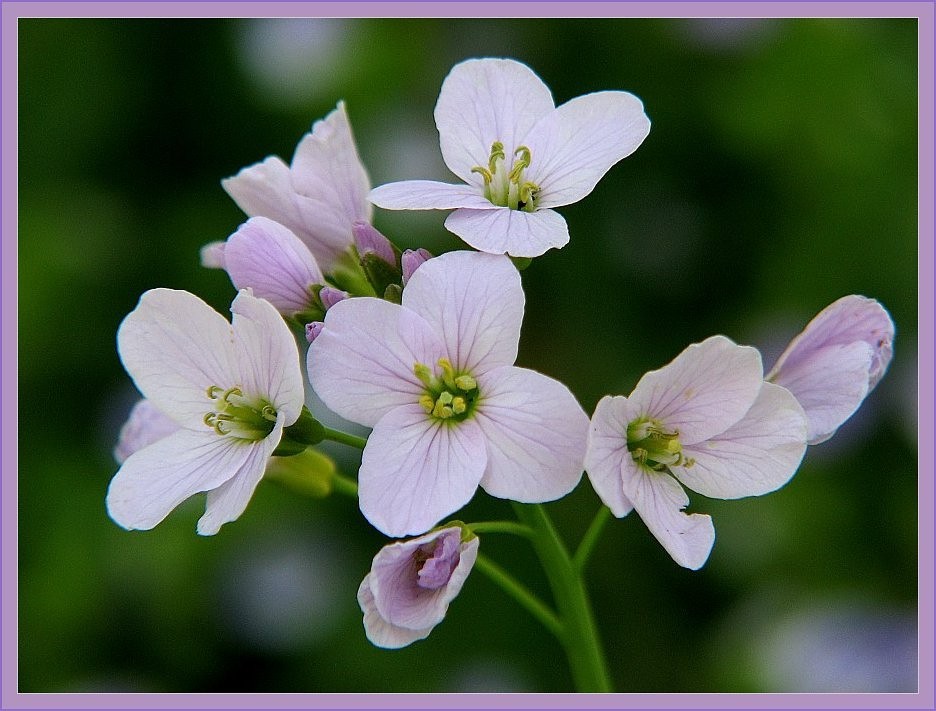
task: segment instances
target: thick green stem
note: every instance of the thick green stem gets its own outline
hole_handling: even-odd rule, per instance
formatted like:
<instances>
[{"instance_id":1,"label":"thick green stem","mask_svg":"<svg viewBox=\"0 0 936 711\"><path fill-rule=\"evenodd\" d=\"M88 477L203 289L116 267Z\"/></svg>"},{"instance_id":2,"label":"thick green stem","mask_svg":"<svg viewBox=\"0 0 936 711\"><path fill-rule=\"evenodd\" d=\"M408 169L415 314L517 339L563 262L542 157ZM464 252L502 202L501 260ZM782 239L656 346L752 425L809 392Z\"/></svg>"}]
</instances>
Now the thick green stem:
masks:
<instances>
[{"instance_id":1,"label":"thick green stem","mask_svg":"<svg viewBox=\"0 0 936 711\"><path fill-rule=\"evenodd\" d=\"M596 514L592 522L583 537L573 557L573 562L580 573L584 568L591 553L600 535L608 521L611 519L611 512L608 507L602 506Z\"/></svg>"},{"instance_id":2,"label":"thick green stem","mask_svg":"<svg viewBox=\"0 0 936 711\"><path fill-rule=\"evenodd\" d=\"M563 636L562 625L555 613L550 609L533 594L511 576L501 567L482 554L478 554L475 564L475 568L485 575L512 597L536 618L554 635L561 640Z\"/></svg>"},{"instance_id":3,"label":"thick green stem","mask_svg":"<svg viewBox=\"0 0 936 711\"><path fill-rule=\"evenodd\" d=\"M584 692L612 692L610 680L587 593L578 569L569 555L545 510L541 505L514 504L518 517L534 531L533 545L540 559L552 589L565 633L561 638L565 649L577 690Z\"/></svg>"},{"instance_id":4,"label":"thick green stem","mask_svg":"<svg viewBox=\"0 0 936 711\"><path fill-rule=\"evenodd\" d=\"M368 439L346 433L323 426L325 439L333 441L360 449L364 448Z\"/></svg>"},{"instance_id":5,"label":"thick green stem","mask_svg":"<svg viewBox=\"0 0 936 711\"><path fill-rule=\"evenodd\" d=\"M481 533L504 533L511 534L528 538L532 538L533 532L528 526L512 521L483 521L485 522L472 523L466 524L467 528L476 534Z\"/></svg>"}]
</instances>

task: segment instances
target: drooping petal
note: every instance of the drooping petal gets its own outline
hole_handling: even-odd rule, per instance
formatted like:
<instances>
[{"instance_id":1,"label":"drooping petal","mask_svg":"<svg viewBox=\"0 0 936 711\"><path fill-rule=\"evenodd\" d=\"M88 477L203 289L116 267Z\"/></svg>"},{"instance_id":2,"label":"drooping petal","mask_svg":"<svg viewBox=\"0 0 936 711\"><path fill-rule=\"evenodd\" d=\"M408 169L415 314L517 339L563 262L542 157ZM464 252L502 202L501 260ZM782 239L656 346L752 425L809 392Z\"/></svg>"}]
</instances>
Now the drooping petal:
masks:
<instances>
[{"instance_id":1,"label":"drooping petal","mask_svg":"<svg viewBox=\"0 0 936 711\"><path fill-rule=\"evenodd\" d=\"M203 246L200 251L200 265L206 268L220 269L224 269L224 255L225 241L214 241Z\"/></svg>"},{"instance_id":2,"label":"drooping petal","mask_svg":"<svg viewBox=\"0 0 936 711\"><path fill-rule=\"evenodd\" d=\"M523 141L531 152L532 160L524 178L538 185L537 204L540 208L551 208L576 202L590 193L597 183L612 166L635 151L649 133L650 123L638 98L629 93L621 91L602 91L574 98L542 118Z\"/></svg>"},{"instance_id":3,"label":"drooping petal","mask_svg":"<svg viewBox=\"0 0 936 711\"><path fill-rule=\"evenodd\" d=\"M517 257L538 257L551 248L561 248L569 242L568 227L563 217L553 210L545 209L529 212L500 207L486 210L463 208L457 209L445 219L445 227L475 249L494 254L507 254Z\"/></svg>"},{"instance_id":4,"label":"drooping petal","mask_svg":"<svg viewBox=\"0 0 936 711\"><path fill-rule=\"evenodd\" d=\"M359 587L357 598L364 616L365 633L369 641L376 646L388 649L398 649L425 638L430 634L434 626L414 630L395 626L383 619L378 612L370 585L372 574L368 573Z\"/></svg>"},{"instance_id":5,"label":"drooping petal","mask_svg":"<svg viewBox=\"0 0 936 711\"><path fill-rule=\"evenodd\" d=\"M372 203L384 209L405 210L449 209L462 207L485 210L491 210L497 207L484 197L480 188L471 185L453 184L424 180L412 180L389 183L378 187L371 191L369 198Z\"/></svg>"},{"instance_id":6,"label":"drooping petal","mask_svg":"<svg viewBox=\"0 0 936 711\"><path fill-rule=\"evenodd\" d=\"M122 463L133 453L173 433L179 429L179 424L146 399L140 399L131 410L127 420L121 428L118 441L113 453L117 462Z\"/></svg>"},{"instance_id":7,"label":"drooping petal","mask_svg":"<svg viewBox=\"0 0 936 711\"><path fill-rule=\"evenodd\" d=\"M411 310L380 299L363 297L341 301L327 311L323 329L310 346L307 361L309 377L314 390L330 409L345 418L367 426L372 426L391 409L406 404L416 403L423 392L424 386L414 373L414 364L419 363L432 367L446 354L442 341L425 319Z\"/></svg>"},{"instance_id":8,"label":"drooping petal","mask_svg":"<svg viewBox=\"0 0 936 711\"><path fill-rule=\"evenodd\" d=\"M762 495L775 490L787 483L796 471L806 450L806 417L795 397L784 388L765 382L760 394L748 413L737 423L724 432L708 440L683 448L683 455L693 459L694 463L688 467L672 467L671 472L685 485L703 495L711 498L730 499Z\"/></svg>"},{"instance_id":9,"label":"drooping petal","mask_svg":"<svg viewBox=\"0 0 936 711\"><path fill-rule=\"evenodd\" d=\"M304 388L303 377L297 344L290 330L272 304L265 300L254 297L249 290L242 290L232 303L233 325L239 377L237 383L242 389L245 396L268 400L283 417L286 426L293 424L299 416L304 400Z\"/></svg>"},{"instance_id":10,"label":"drooping petal","mask_svg":"<svg viewBox=\"0 0 936 711\"><path fill-rule=\"evenodd\" d=\"M480 401L474 418L486 437L488 463L481 485L490 495L526 503L550 501L568 494L580 481L586 452L589 422L587 415L566 386L555 380L532 370L509 366L489 371L478 378Z\"/></svg>"},{"instance_id":11,"label":"drooping petal","mask_svg":"<svg viewBox=\"0 0 936 711\"><path fill-rule=\"evenodd\" d=\"M711 517L703 514L687 514L682 511L689 503L687 495L678 482L666 473L650 471L624 459L624 492L648 528L679 566L695 570L701 568L707 560L714 542L715 534Z\"/></svg>"},{"instance_id":12,"label":"drooping petal","mask_svg":"<svg viewBox=\"0 0 936 711\"><path fill-rule=\"evenodd\" d=\"M215 535L223 524L236 520L243 512L264 474L267 462L278 444L282 435L284 416L280 413L272 431L265 439L252 443L249 455L235 475L219 486L208 492L206 500L206 511L197 523L197 532L201 535Z\"/></svg>"},{"instance_id":13,"label":"drooping petal","mask_svg":"<svg viewBox=\"0 0 936 711\"><path fill-rule=\"evenodd\" d=\"M805 411L808 422L807 440L809 444L818 444L830 438L835 432L859 407L868 393L869 387L868 373L872 365L874 354L870 346L862 340L848 344L835 344L811 351L809 360L798 360L791 364L787 362L772 381L789 390L796 398Z\"/></svg>"},{"instance_id":14,"label":"drooping petal","mask_svg":"<svg viewBox=\"0 0 936 711\"><path fill-rule=\"evenodd\" d=\"M364 449L359 475L359 498L361 511L371 524L386 535L396 537L424 533L441 519L462 507L471 499L484 472L487 461L484 437L478 424L471 419L455 424L432 420L422 407L415 403L393 409L377 422Z\"/></svg>"},{"instance_id":15,"label":"drooping petal","mask_svg":"<svg viewBox=\"0 0 936 711\"><path fill-rule=\"evenodd\" d=\"M127 529L148 530L160 523L175 507L196 493L216 488L235 475L252 457L257 444L218 435L207 427L202 431L182 429L131 455L123 464L110 483L106 500L109 515L116 523Z\"/></svg>"},{"instance_id":16,"label":"drooping petal","mask_svg":"<svg viewBox=\"0 0 936 711\"><path fill-rule=\"evenodd\" d=\"M166 289L155 289L143 293L137 307L124 319L117 333L118 350L125 368L142 394L158 408L186 427L201 429L203 415L211 409L207 391L210 386L232 387L239 371L234 351L232 326L225 318L196 296L188 292Z\"/></svg>"},{"instance_id":17,"label":"drooping petal","mask_svg":"<svg viewBox=\"0 0 936 711\"><path fill-rule=\"evenodd\" d=\"M493 142L500 141L509 157L540 118L554 109L554 104L550 90L530 68L516 60L485 58L468 60L454 66L443 82L434 115L440 138L440 145L445 163L453 173L466 182L481 185L481 177L470 172L473 166L487 166Z\"/></svg>"},{"instance_id":18,"label":"drooping petal","mask_svg":"<svg viewBox=\"0 0 936 711\"><path fill-rule=\"evenodd\" d=\"M445 254L427 261L412 276L403 292L402 303L404 307L422 316L435 332L441 335L449 357L457 369L464 370L475 376L495 367L513 364L516 360L525 301L519 273L508 258L466 251L459 251Z\"/></svg>"},{"instance_id":19,"label":"drooping petal","mask_svg":"<svg viewBox=\"0 0 936 711\"><path fill-rule=\"evenodd\" d=\"M626 436L627 425L637 416L629 410L627 397L610 395L602 398L598 403L591 420L587 451L584 466L590 481L598 496L616 517L620 518L627 515L633 508L633 504L624 496L622 467L626 458L631 459L631 455L627 447Z\"/></svg>"},{"instance_id":20,"label":"drooping petal","mask_svg":"<svg viewBox=\"0 0 936 711\"><path fill-rule=\"evenodd\" d=\"M640 415L660 420L666 427L677 431L682 445L693 444L709 438L726 430L744 415L754 402L760 391L763 374L760 355L755 348L737 345L724 336L713 336L698 344L692 344L670 363L662 368L645 374L638 383L629 399L631 405Z\"/></svg>"},{"instance_id":21,"label":"drooping petal","mask_svg":"<svg viewBox=\"0 0 936 711\"><path fill-rule=\"evenodd\" d=\"M317 284L323 284L325 280L313 256L304 243L287 228L265 217L254 217L245 222L227 241L224 253L224 265L236 289L251 288L255 296L265 299L274 305L283 315L290 315L308 308L311 299L310 286Z\"/></svg>"}]
</instances>

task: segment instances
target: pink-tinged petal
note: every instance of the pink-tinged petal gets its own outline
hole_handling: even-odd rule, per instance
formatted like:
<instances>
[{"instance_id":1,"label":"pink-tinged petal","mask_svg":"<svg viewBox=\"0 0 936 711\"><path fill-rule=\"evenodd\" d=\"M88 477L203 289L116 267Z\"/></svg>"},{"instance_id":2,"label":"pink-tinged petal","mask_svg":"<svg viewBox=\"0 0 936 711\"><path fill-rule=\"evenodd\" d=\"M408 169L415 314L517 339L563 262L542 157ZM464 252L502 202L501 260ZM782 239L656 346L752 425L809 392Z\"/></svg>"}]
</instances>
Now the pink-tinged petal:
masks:
<instances>
[{"instance_id":1,"label":"pink-tinged petal","mask_svg":"<svg viewBox=\"0 0 936 711\"><path fill-rule=\"evenodd\" d=\"M678 482L666 473L650 471L632 462L625 465L624 491L645 524L678 565L695 571L702 567L708 558L715 539L714 527L710 516L702 514L687 514L682 511L690 503L685 492Z\"/></svg>"},{"instance_id":2,"label":"pink-tinged petal","mask_svg":"<svg viewBox=\"0 0 936 711\"><path fill-rule=\"evenodd\" d=\"M799 360L791 364L787 363L774 378L773 382L789 390L796 398L804 410L808 421L807 440L809 444L818 444L830 438L835 432L858 408L868 393L869 387L868 373L874 357L871 347L862 340L848 344L837 344L811 351L809 360Z\"/></svg>"},{"instance_id":3,"label":"pink-tinged petal","mask_svg":"<svg viewBox=\"0 0 936 711\"><path fill-rule=\"evenodd\" d=\"M280 223L297 233L303 228L302 220L294 201L289 168L279 157L269 156L263 161L244 168L235 175L221 181L223 188L247 216L263 216Z\"/></svg>"},{"instance_id":4,"label":"pink-tinged petal","mask_svg":"<svg viewBox=\"0 0 936 711\"><path fill-rule=\"evenodd\" d=\"M286 426L293 424L299 416L304 402L304 384L298 349L295 339L277 311L269 302L253 297L248 290L242 290L232 303L233 323L239 375L237 384L242 388L244 396L268 400L283 418Z\"/></svg>"},{"instance_id":5,"label":"pink-tinged petal","mask_svg":"<svg viewBox=\"0 0 936 711\"><path fill-rule=\"evenodd\" d=\"M372 574L368 573L359 587L357 598L364 616L363 621L366 635L369 641L376 646L388 649L398 649L425 638L431 633L434 625L421 629L413 630L393 625L382 618L378 612L370 585Z\"/></svg>"},{"instance_id":6,"label":"pink-tinged petal","mask_svg":"<svg viewBox=\"0 0 936 711\"><path fill-rule=\"evenodd\" d=\"M123 464L111 481L106 500L109 516L125 529L148 530L160 523L175 507L196 493L216 488L235 475L250 459L257 444L222 436L204 426L202 431L182 429L131 455Z\"/></svg>"},{"instance_id":7,"label":"pink-tinged petal","mask_svg":"<svg viewBox=\"0 0 936 711\"><path fill-rule=\"evenodd\" d=\"M265 299L286 316L308 309L311 299L310 286L317 284L323 284L325 280L313 256L304 243L287 228L267 218L255 216L246 222L228 239L225 249L225 267L236 289L251 288L255 296Z\"/></svg>"},{"instance_id":8,"label":"pink-tinged petal","mask_svg":"<svg viewBox=\"0 0 936 711\"><path fill-rule=\"evenodd\" d=\"M731 499L762 495L780 488L789 481L796 471L806 450L806 419L803 410L790 392L779 386L765 383L755 403L741 420L726 431L708 440L683 448L683 455L695 461L690 467L671 467L671 471L684 485L709 498Z\"/></svg>"},{"instance_id":9,"label":"pink-tinged petal","mask_svg":"<svg viewBox=\"0 0 936 711\"><path fill-rule=\"evenodd\" d=\"M426 261L412 276L403 292L402 301L403 307L419 314L441 337L447 349L447 354L456 368L476 376L494 367L513 364L516 360L525 301L519 273L507 257L458 250Z\"/></svg>"},{"instance_id":10,"label":"pink-tinged petal","mask_svg":"<svg viewBox=\"0 0 936 711\"><path fill-rule=\"evenodd\" d=\"M495 254L507 254L517 257L538 257L551 248L560 248L569 242L568 227L563 217L553 210L543 209L531 212L503 208L482 210L463 208L456 210L447 217L444 226L471 246L480 251Z\"/></svg>"},{"instance_id":11,"label":"pink-tinged petal","mask_svg":"<svg viewBox=\"0 0 936 711\"><path fill-rule=\"evenodd\" d=\"M724 431L743 417L759 394L763 376L760 354L755 348L737 345L724 336L713 336L698 344L690 345L669 364L658 370L648 372L641 378L629 399L632 408L640 415L660 420L667 428L678 431L681 445L690 445L709 438Z\"/></svg>"},{"instance_id":12,"label":"pink-tinged petal","mask_svg":"<svg viewBox=\"0 0 936 711\"><path fill-rule=\"evenodd\" d=\"M133 453L179 430L179 424L160 410L148 400L142 399L137 402L131 410L127 420L120 430L118 442L113 451L114 457L118 463L122 463Z\"/></svg>"},{"instance_id":13,"label":"pink-tinged petal","mask_svg":"<svg viewBox=\"0 0 936 711\"><path fill-rule=\"evenodd\" d=\"M488 463L481 485L490 495L526 503L556 500L572 491L581 479L587 444L589 423L588 417L567 387L558 381L531 370L508 366L492 370L477 378L480 397L474 418L487 439Z\"/></svg>"},{"instance_id":14,"label":"pink-tinged petal","mask_svg":"<svg viewBox=\"0 0 936 711\"><path fill-rule=\"evenodd\" d=\"M567 102L540 120L523 142L531 151L532 160L524 178L538 185L537 204L540 208L551 208L576 202L590 193L598 182L612 166L635 151L649 133L651 123L644 112L642 102L630 93L619 91L604 91L578 97Z\"/></svg>"},{"instance_id":15,"label":"pink-tinged petal","mask_svg":"<svg viewBox=\"0 0 936 711\"><path fill-rule=\"evenodd\" d=\"M124 366L141 393L158 408L185 426L195 429L203 428L202 418L212 407L206 391L211 386L232 387L239 371L234 349L234 339L231 324L221 315L196 296L188 292L166 289L154 289L143 294L136 309L125 318L117 332L118 351Z\"/></svg>"},{"instance_id":16,"label":"pink-tinged petal","mask_svg":"<svg viewBox=\"0 0 936 711\"><path fill-rule=\"evenodd\" d=\"M369 196L371 202L381 208L395 210L414 210L468 208L487 210L497 209L481 192L481 188L469 185L453 184L424 180L412 180L385 184L372 190Z\"/></svg>"},{"instance_id":17,"label":"pink-tinged petal","mask_svg":"<svg viewBox=\"0 0 936 711\"><path fill-rule=\"evenodd\" d=\"M424 533L441 519L464 506L475 493L487 463L484 437L478 424L471 419L455 424L433 420L418 404L409 404L391 410L375 425L364 450L359 475L359 498L361 511L371 524L386 535L396 537Z\"/></svg>"},{"instance_id":18,"label":"pink-tinged petal","mask_svg":"<svg viewBox=\"0 0 936 711\"><path fill-rule=\"evenodd\" d=\"M225 269L224 255L225 241L216 241L207 244L202 247L200 251L200 265L206 268Z\"/></svg>"},{"instance_id":19,"label":"pink-tinged petal","mask_svg":"<svg viewBox=\"0 0 936 711\"><path fill-rule=\"evenodd\" d=\"M633 505L624 494L622 468L626 459L632 460L626 441L627 426L636 416L628 406L628 401L624 396L609 396L602 397L597 405L591 420L587 451L584 466L590 481L598 496L617 518L622 518L632 511Z\"/></svg>"},{"instance_id":20,"label":"pink-tinged petal","mask_svg":"<svg viewBox=\"0 0 936 711\"><path fill-rule=\"evenodd\" d=\"M445 163L453 173L466 182L481 185L481 177L471 173L471 167L488 165L492 144L496 141L502 142L508 159L540 118L554 109L554 103L550 90L534 72L524 64L508 59L485 58L468 60L454 66L443 82L434 115L440 138L440 146Z\"/></svg>"},{"instance_id":21,"label":"pink-tinged petal","mask_svg":"<svg viewBox=\"0 0 936 711\"><path fill-rule=\"evenodd\" d=\"M329 408L346 419L371 427L389 411L402 405L416 403L425 387L415 375L413 368L417 362L432 367L446 354L441 340L425 320L413 311L380 299L363 297L341 301L327 311L324 328L309 347L307 362L310 381L316 392Z\"/></svg>"},{"instance_id":22,"label":"pink-tinged petal","mask_svg":"<svg viewBox=\"0 0 936 711\"><path fill-rule=\"evenodd\" d=\"M206 500L206 511L197 523L197 532L201 535L215 535L222 525L235 520L243 513L258 484L263 477L267 462L281 439L284 421L282 413L278 417L273 429L265 439L252 443L249 455L235 475L219 486L208 492Z\"/></svg>"}]
</instances>

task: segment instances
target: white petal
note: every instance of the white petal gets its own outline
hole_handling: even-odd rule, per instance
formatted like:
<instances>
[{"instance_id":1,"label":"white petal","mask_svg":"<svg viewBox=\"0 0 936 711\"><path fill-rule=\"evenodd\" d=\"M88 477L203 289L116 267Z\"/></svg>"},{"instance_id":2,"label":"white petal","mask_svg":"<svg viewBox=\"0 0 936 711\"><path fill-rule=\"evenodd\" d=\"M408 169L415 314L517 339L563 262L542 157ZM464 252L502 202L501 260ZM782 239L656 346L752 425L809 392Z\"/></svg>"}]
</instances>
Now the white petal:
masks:
<instances>
[{"instance_id":1,"label":"white petal","mask_svg":"<svg viewBox=\"0 0 936 711\"><path fill-rule=\"evenodd\" d=\"M371 427L385 414L400 405L417 403L425 387L412 370L417 362L432 367L446 354L441 340L425 320L413 311L380 299L363 297L340 301L327 311L324 328L309 348L307 363L310 381L316 392L329 408L346 419Z\"/></svg>"},{"instance_id":2,"label":"white petal","mask_svg":"<svg viewBox=\"0 0 936 711\"><path fill-rule=\"evenodd\" d=\"M599 497L618 519L627 515L633 508L633 504L624 496L622 467L626 458L631 460L631 455L627 447L626 436L627 425L636 416L629 410L627 398L621 396L605 396L598 403L591 420L587 452L584 465L591 483Z\"/></svg>"},{"instance_id":3,"label":"white petal","mask_svg":"<svg viewBox=\"0 0 936 711\"><path fill-rule=\"evenodd\" d=\"M207 397L207 389L214 385L224 388L233 386L239 372L234 352L234 338L231 323L200 299L189 292L155 288L143 294L136 309L125 318L118 330L117 339L121 360L140 392L158 408L184 425L196 429L203 427L202 418L211 408L212 401Z\"/></svg>"},{"instance_id":4,"label":"white petal","mask_svg":"<svg viewBox=\"0 0 936 711\"><path fill-rule=\"evenodd\" d=\"M678 565L695 570L701 568L707 560L714 542L715 534L711 517L703 514L686 514L682 511L690 502L679 483L666 473L649 471L632 463L625 463L624 491L645 524Z\"/></svg>"},{"instance_id":5,"label":"white petal","mask_svg":"<svg viewBox=\"0 0 936 711\"><path fill-rule=\"evenodd\" d=\"M669 364L658 370L648 372L641 378L630 397L631 407L640 415L661 420L666 427L677 430L682 445L693 444L725 431L745 414L759 394L763 376L760 354L755 348L737 345L724 336L713 336L698 344L690 345Z\"/></svg>"},{"instance_id":6,"label":"white petal","mask_svg":"<svg viewBox=\"0 0 936 711\"><path fill-rule=\"evenodd\" d=\"M808 422L807 440L809 444L816 444L826 440L856 411L868 393L869 387L868 373L873 360L872 348L862 340L845 345L836 344L812 350L807 360L788 361L772 381L789 390L796 398L805 411Z\"/></svg>"},{"instance_id":7,"label":"white petal","mask_svg":"<svg viewBox=\"0 0 936 711\"><path fill-rule=\"evenodd\" d=\"M626 92L618 91L604 91L577 97L562 105L541 120L524 140L531 153L531 165L525 172L525 179L538 185L537 205L543 208L555 207L576 202L590 193L597 183L612 166L635 151L649 133L650 123L638 98Z\"/></svg>"},{"instance_id":8,"label":"white petal","mask_svg":"<svg viewBox=\"0 0 936 711\"><path fill-rule=\"evenodd\" d=\"M206 500L206 511L197 523L197 532L201 535L215 535L224 523L234 521L243 513L257 485L263 477L267 462L281 439L284 418L281 412L274 427L269 436L250 447L250 455L234 476L218 487L208 492Z\"/></svg>"},{"instance_id":9,"label":"white petal","mask_svg":"<svg viewBox=\"0 0 936 711\"><path fill-rule=\"evenodd\" d=\"M239 227L237 231L227 239L224 254L224 266L236 289L251 288L255 296L265 299L274 305L283 315L290 315L308 308L311 297L309 289L313 284L324 284L324 278L313 256L306 245L287 228L265 217L254 217Z\"/></svg>"},{"instance_id":10,"label":"white petal","mask_svg":"<svg viewBox=\"0 0 936 711\"><path fill-rule=\"evenodd\" d=\"M456 210L446 218L445 227L473 247L481 251L496 254L509 254L516 257L537 257L552 248L560 248L569 242L568 227L563 217L553 210L543 209L532 212L504 208L483 210L462 208Z\"/></svg>"},{"instance_id":11,"label":"white petal","mask_svg":"<svg viewBox=\"0 0 936 711\"><path fill-rule=\"evenodd\" d=\"M239 375L238 384L246 395L268 400L283 417L286 426L293 424L298 417L304 402L304 383L297 344L295 339L280 315L269 302L253 297L248 290L242 290L232 303L233 323Z\"/></svg>"},{"instance_id":12,"label":"white petal","mask_svg":"<svg viewBox=\"0 0 936 711\"><path fill-rule=\"evenodd\" d=\"M371 574L369 573L364 579L359 587L357 598L364 616L364 624L366 636L371 643L381 648L394 649L405 647L415 641L426 638L430 633L435 625L423 629L415 630L398 627L384 620L377 610L373 594L370 587Z\"/></svg>"},{"instance_id":13,"label":"white petal","mask_svg":"<svg viewBox=\"0 0 936 711\"><path fill-rule=\"evenodd\" d=\"M478 379L480 397L475 419L486 437L488 464L481 485L490 495L526 503L551 501L568 494L580 482L586 450L589 422L586 414L567 387L558 381L531 370L510 366L489 371Z\"/></svg>"},{"instance_id":14,"label":"white petal","mask_svg":"<svg viewBox=\"0 0 936 711\"><path fill-rule=\"evenodd\" d=\"M762 495L775 490L787 483L796 471L806 450L806 419L802 409L790 392L779 386L765 383L755 403L741 420L726 431L709 440L684 448L683 454L695 460L691 467L672 467L671 471L683 484L707 497L725 499Z\"/></svg>"},{"instance_id":15,"label":"white petal","mask_svg":"<svg viewBox=\"0 0 936 711\"><path fill-rule=\"evenodd\" d=\"M173 433L179 429L179 424L146 399L141 399L135 404L120 431L118 443L114 450L114 456L118 463L122 463L133 453Z\"/></svg>"},{"instance_id":16,"label":"white petal","mask_svg":"<svg viewBox=\"0 0 936 711\"><path fill-rule=\"evenodd\" d=\"M403 292L402 301L404 307L422 316L434 331L442 337L448 356L458 370L468 371L473 377L494 367L513 364L516 360L525 301L519 273L507 257L458 250L426 261L412 276Z\"/></svg>"},{"instance_id":17,"label":"white petal","mask_svg":"<svg viewBox=\"0 0 936 711\"><path fill-rule=\"evenodd\" d=\"M425 180L413 180L386 184L373 189L368 197L372 203L385 209L405 210L448 209L464 207L479 209L497 209L494 205L482 195L480 188L468 185L457 185Z\"/></svg>"},{"instance_id":18,"label":"white petal","mask_svg":"<svg viewBox=\"0 0 936 711\"><path fill-rule=\"evenodd\" d=\"M216 488L235 475L251 457L255 444L218 435L205 426L204 432L182 429L131 455L123 464L110 483L106 501L109 514L113 520L126 529L149 530L162 521L175 507L196 493Z\"/></svg>"},{"instance_id":19,"label":"white petal","mask_svg":"<svg viewBox=\"0 0 936 711\"><path fill-rule=\"evenodd\" d=\"M302 229L302 222L294 202L289 168L278 156L269 156L263 161L244 168L236 175L221 181L223 188L247 216L263 216L285 225L295 232Z\"/></svg>"},{"instance_id":20,"label":"white petal","mask_svg":"<svg viewBox=\"0 0 936 711\"><path fill-rule=\"evenodd\" d=\"M424 533L444 517L461 508L472 498L488 462L483 436L476 422L469 420L454 424L431 420L421 406L413 404L393 409L376 424L365 448L359 473L359 497L361 511L371 524L386 535L396 537Z\"/></svg>"},{"instance_id":21,"label":"white petal","mask_svg":"<svg viewBox=\"0 0 936 711\"><path fill-rule=\"evenodd\" d=\"M201 266L207 268L224 269L224 255L225 241L214 241L203 246L200 251L200 260Z\"/></svg>"},{"instance_id":22,"label":"white petal","mask_svg":"<svg viewBox=\"0 0 936 711\"><path fill-rule=\"evenodd\" d=\"M503 143L508 160L512 160L513 152L537 121L555 107L550 90L530 68L514 60L485 58L468 60L453 67L443 83L434 113L443 157L450 170L467 183L480 184L480 177L469 172L473 166L488 166L492 144L496 141Z\"/></svg>"}]
</instances>

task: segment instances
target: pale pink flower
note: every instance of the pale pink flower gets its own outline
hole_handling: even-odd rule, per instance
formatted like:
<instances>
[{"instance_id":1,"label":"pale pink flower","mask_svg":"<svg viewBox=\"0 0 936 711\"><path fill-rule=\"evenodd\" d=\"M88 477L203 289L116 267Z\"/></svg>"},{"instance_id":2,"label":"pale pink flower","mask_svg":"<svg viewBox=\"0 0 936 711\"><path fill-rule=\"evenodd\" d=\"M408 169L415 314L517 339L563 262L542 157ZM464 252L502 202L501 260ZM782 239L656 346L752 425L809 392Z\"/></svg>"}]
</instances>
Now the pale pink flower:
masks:
<instances>
[{"instance_id":1,"label":"pale pink flower","mask_svg":"<svg viewBox=\"0 0 936 711\"><path fill-rule=\"evenodd\" d=\"M120 431L118 442L113 451L114 459L121 465L131 454L181 429L179 424L152 404L149 400L140 399L133 407Z\"/></svg>"}]
</instances>

